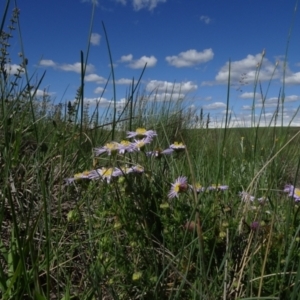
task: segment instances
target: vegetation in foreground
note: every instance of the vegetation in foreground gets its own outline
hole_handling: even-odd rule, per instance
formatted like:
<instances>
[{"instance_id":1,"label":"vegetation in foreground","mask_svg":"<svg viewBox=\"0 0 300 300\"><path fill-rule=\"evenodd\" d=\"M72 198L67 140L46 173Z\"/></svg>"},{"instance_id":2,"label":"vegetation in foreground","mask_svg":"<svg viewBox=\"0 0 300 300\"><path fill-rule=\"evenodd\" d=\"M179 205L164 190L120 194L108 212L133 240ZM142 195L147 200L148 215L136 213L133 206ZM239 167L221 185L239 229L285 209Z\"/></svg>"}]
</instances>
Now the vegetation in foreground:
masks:
<instances>
[{"instance_id":1,"label":"vegetation in foreground","mask_svg":"<svg viewBox=\"0 0 300 300\"><path fill-rule=\"evenodd\" d=\"M22 56L18 74L9 74L6 66L9 58L9 40L18 21L18 11L15 7L8 32L4 31L6 12L1 27L0 86L1 90L0 147L1 182L0 197L0 294L2 299L263 299L298 299L300 272L299 262L300 220L299 190L293 186L300 186L298 178L299 162L299 128L286 127L210 129L203 116L190 115L182 106L181 100L167 99L162 103L148 102L136 93L138 86L133 85L126 104L117 114L117 106L101 115L97 106L90 118L83 102L83 88L79 88L75 103L52 106L46 96L39 100L35 95L40 83L33 87L26 70L27 59Z\"/></svg>"}]
</instances>

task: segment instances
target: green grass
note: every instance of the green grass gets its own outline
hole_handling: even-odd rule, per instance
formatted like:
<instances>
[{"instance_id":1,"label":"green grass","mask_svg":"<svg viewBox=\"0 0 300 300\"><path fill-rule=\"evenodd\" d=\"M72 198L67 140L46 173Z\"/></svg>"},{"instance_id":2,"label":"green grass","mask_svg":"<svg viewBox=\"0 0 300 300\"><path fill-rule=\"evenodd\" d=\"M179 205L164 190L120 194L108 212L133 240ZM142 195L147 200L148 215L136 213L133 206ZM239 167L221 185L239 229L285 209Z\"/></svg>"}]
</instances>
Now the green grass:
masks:
<instances>
[{"instance_id":1,"label":"green grass","mask_svg":"<svg viewBox=\"0 0 300 300\"><path fill-rule=\"evenodd\" d=\"M24 57L19 57L24 79L6 73L4 66L9 57L9 49L5 43L11 38L7 36L0 40L7 53L0 56L0 94L1 100L0 117L0 188L0 299L245 299L298 299L300 273L299 258L300 205L282 191L287 182L299 187L299 128L287 127L264 127L212 129L201 114L197 122L184 107L182 99L167 99L162 103L158 101L147 101L147 95L138 94L139 80L132 83L126 106L117 113L116 105L102 114L97 106L91 115L82 101L84 90L79 87L75 102L50 108L48 97L37 100L32 89ZM126 137L126 131L133 131L140 127L155 130L158 136L143 149L132 153L94 156L93 148L100 147L113 140L119 142ZM73 177L77 173L102 167L119 167L126 164L130 166L140 164L145 172L125 174L111 181L81 179L67 185L65 179ZM180 176L186 176L190 186L199 183L204 187L222 183L230 187L224 191L207 189L197 194L184 186L178 198L168 199L171 184ZM147 151L167 148L176 141L181 142L186 146L184 151L157 159L146 155ZM242 201L240 194L243 190L257 198L253 201ZM9 23L8 8L3 15L0 31ZM87 61L82 52L82 82ZM18 23L18 14L15 9L12 19Z\"/></svg>"}]
</instances>

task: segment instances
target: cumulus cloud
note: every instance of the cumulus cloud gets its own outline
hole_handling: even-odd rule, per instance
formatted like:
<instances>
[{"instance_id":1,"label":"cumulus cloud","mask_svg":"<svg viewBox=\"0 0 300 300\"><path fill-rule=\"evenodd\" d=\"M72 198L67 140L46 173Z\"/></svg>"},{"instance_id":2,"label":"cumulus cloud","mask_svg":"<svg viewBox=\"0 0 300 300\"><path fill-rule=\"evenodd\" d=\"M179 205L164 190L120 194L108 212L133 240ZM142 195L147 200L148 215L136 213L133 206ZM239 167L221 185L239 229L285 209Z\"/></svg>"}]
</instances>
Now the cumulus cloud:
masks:
<instances>
[{"instance_id":1,"label":"cumulus cloud","mask_svg":"<svg viewBox=\"0 0 300 300\"><path fill-rule=\"evenodd\" d=\"M96 33L92 33L91 35L90 42L92 45L98 45L100 44L100 40L101 38L100 34Z\"/></svg>"},{"instance_id":2,"label":"cumulus cloud","mask_svg":"<svg viewBox=\"0 0 300 300\"><path fill-rule=\"evenodd\" d=\"M100 97L102 98L94 97L96 98L84 98L84 102L90 105L96 105L96 104L100 107L111 107L114 105L114 101L112 100L108 100L105 98ZM117 108L121 108L125 106L126 100L123 98L116 102L116 106Z\"/></svg>"},{"instance_id":3,"label":"cumulus cloud","mask_svg":"<svg viewBox=\"0 0 300 300\"><path fill-rule=\"evenodd\" d=\"M95 94L101 94L104 90L104 88L102 87L97 87L94 91Z\"/></svg>"},{"instance_id":4,"label":"cumulus cloud","mask_svg":"<svg viewBox=\"0 0 300 300\"><path fill-rule=\"evenodd\" d=\"M176 83L164 81L152 80L146 85L146 90L149 92L157 91L158 92L168 92L181 93L185 93L193 91L197 89L198 87L197 85L190 81L180 83Z\"/></svg>"},{"instance_id":5,"label":"cumulus cloud","mask_svg":"<svg viewBox=\"0 0 300 300\"><path fill-rule=\"evenodd\" d=\"M134 10L138 11L142 9L147 9L151 11L152 10L160 3L163 3L167 1L168 0L131 0ZM120 2L121 4L126 5L127 1L125 0L116 0L116 2Z\"/></svg>"},{"instance_id":6,"label":"cumulus cloud","mask_svg":"<svg viewBox=\"0 0 300 300\"><path fill-rule=\"evenodd\" d=\"M254 93L255 92L245 92L239 96L240 98L245 99L251 99L260 97L262 96L258 93L255 93L255 96Z\"/></svg>"},{"instance_id":7,"label":"cumulus cloud","mask_svg":"<svg viewBox=\"0 0 300 300\"><path fill-rule=\"evenodd\" d=\"M200 21L204 22L206 24L210 24L212 22L211 18L207 17L209 16L202 15L201 17L200 15Z\"/></svg>"},{"instance_id":8,"label":"cumulus cloud","mask_svg":"<svg viewBox=\"0 0 300 300\"><path fill-rule=\"evenodd\" d=\"M57 63L52 60L46 59L40 61L40 66L51 67L55 69L59 69L64 71L71 72L81 73L81 64L82 63L78 62L71 64L64 64L66 63L61 64ZM93 72L95 69L95 67L91 64L87 64L86 67L86 72L89 73Z\"/></svg>"},{"instance_id":9,"label":"cumulus cloud","mask_svg":"<svg viewBox=\"0 0 300 300\"><path fill-rule=\"evenodd\" d=\"M186 94L180 93L175 93L163 92L161 93L155 93L150 95L148 99L149 101L153 101L157 102L162 101L160 102L169 101L176 101L180 99L184 99L185 95Z\"/></svg>"},{"instance_id":10,"label":"cumulus cloud","mask_svg":"<svg viewBox=\"0 0 300 300\"><path fill-rule=\"evenodd\" d=\"M267 58L262 58L262 54L251 55L249 54L244 59L236 61L231 62L230 69L230 78L232 83L241 81L242 74L244 79L248 83L252 83L258 77L260 81L270 80L271 78L275 79L279 77L279 71L277 67L276 69L276 64L271 63ZM227 84L229 76L229 62L227 62L219 71L215 78L215 83L220 84ZM204 83L201 85L205 85L205 81Z\"/></svg>"},{"instance_id":11,"label":"cumulus cloud","mask_svg":"<svg viewBox=\"0 0 300 300\"><path fill-rule=\"evenodd\" d=\"M16 64L5 64L5 67L4 67L7 73L11 75L13 74L17 74L21 71L20 75L22 75L25 70L23 69L25 68L21 68L20 65Z\"/></svg>"},{"instance_id":12,"label":"cumulus cloud","mask_svg":"<svg viewBox=\"0 0 300 300\"><path fill-rule=\"evenodd\" d=\"M52 94L50 93L49 92L45 90L37 89L36 91L32 90L31 92L32 96L34 93L36 97L44 97L49 96Z\"/></svg>"},{"instance_id":13,"label":"cumulus cloud","mask_svg":"<svg viewBox=\"0 0 300 300\"><path fill-rule=\"evenodd\" d=\"M285 82L287 84L292 84L290 85L300 84L300 72L296 72L296 73L291 74L287 76L286 75Z\"/></svg>"},{"instance_id":14,"label":"cumulus cloud","mask_svg":"<svg viewBox=\"0 0 300 300\"><path fill-rule=\"evenodd\" d=\"M68 71L72 72L81 73L81 63L79 62L72 64L62 64L58 66L58 68L64 71ZM88 64L87 66L86 64L86 72L89 73L94 71L94 66L92 64Z\"/></svg>"},{"instance_id":15,"label":"cumulus cloud","mask_svg":"<svg viewBox=\"0 0 300 300\"><path fill-rule=\"evenodd\" d=\"M116 80L116 84L124 85L128 85L132 84L132 79L121 78L121 79Z\"/></svg>"},{"instance_id":16,"label":"cumulus cloud","mask_svg":"<svg viewBox=\"0 0 300 300\"><path fill-rule=\"evenodd\" d=\"M85 81L90 82L96 82L97 84L101 84L106 82L106 79L96 74L90 74L85 76Z\"/></svg>"},{"instance_id":17,"label":"cumulus cloud","mask_svg":"<svg viewBox=\"0 0 300 300\"><path fill-rule=\"evenodd\" d=\"M45 59L43 60L41 60L40 63L41 66L52 67L56 66L56 64L53 60L47 59L49 60Z\"/></svg>"},{"instance_id":18,"label":"cumulus cloud","mask_svg":"<svg viewBox=\"0 0 300 300\"><path fill-rule=\"evenodd\" d=\"M226 104L222 102L217 102L203 106L203 109L212 110L217 109L221 109L226 108Z\"/></svg>"},{"instance_id":19,"label":"cumulus cloud","mask_svg":"<svg viewBox=\"0 0 300 300\"><path fill-rule=\"evenodd\" d=\"M133 69L139 69L144 68L146 63L147 63L147 67L153 67L156 65L157 61L157 59L153 56L148 57L146 56L142 56L141 58L137 59L133 59L133 55L132 54L126 55L125 55L121 57L120 61L128 64L126 65Z\"/></svg>"},{"instance_id":20,"label":"cumulus cloud","mask_svg":"<svg viewBox=\"0 0 300 300\"><path fill-rule=\"evenodd\" d=\"M211 48L210 49L206 49L201 52L196 51L198 50L192 49L185 51L187 52L182 52L177 55L173 56L168 56L165 58L166 60L169 64L178 68L183 67L190 67L203 63L207 62L213 59L214 55L214 54Z\"/></svg>"},{"instance_id":21,"label":"cumulus cloud","mask_svg":"<svg viewBox=\"0 0 300 300\"><path fill-rule=\"evenodd\" d=\"M129 55L125 55L121 57L120 61L123 62L131 62L133 59L133 55L131 54L127 54Z\"/></svg>"}]
</instances>

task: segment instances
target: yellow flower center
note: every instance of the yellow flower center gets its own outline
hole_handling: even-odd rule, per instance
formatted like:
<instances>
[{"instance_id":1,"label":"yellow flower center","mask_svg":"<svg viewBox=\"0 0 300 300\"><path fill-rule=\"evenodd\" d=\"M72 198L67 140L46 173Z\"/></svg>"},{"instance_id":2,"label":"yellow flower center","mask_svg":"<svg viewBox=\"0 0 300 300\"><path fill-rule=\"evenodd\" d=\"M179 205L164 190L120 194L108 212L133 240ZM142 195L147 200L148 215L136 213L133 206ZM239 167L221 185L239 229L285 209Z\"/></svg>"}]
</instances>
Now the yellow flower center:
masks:
<instances>
[{"instance_id":1,"label":"yellow flower center","mask_svg":"<svg viewBox=\"0 0 300 300\"><path fill-rule=\"evenodd\" d=\"M126 146L130 145L130 141L127 140L123 140L119 143L122 145Z\"/></svg>"},{"instance_id":2,"label":"yellow flower center","mask_svg":"<svg viewBox=\"0 0 300 300\"><path fill-rule=\"evenodd\" d=\"M174 191L177 193L184 192L186 191L188 187L187 184L181 183L183 184L177 183L174 187Z\"/></svg>"},{"instance_id":3,"label":"yellow flower center","mask_svg":"<svg viewBox=\"0 0 300 300\"><path fill-rule=\"evenodd\" d=\"M174 142L174 146L179 147L183 147L184 146L182 142Z\"/></svg>"},{"instance_id":4,"label":"yellow flower center","mask_svg":"<svg viewBox=\"0 0 300 300\"><path fill-rule=\"evenodd\" d=\"M113 143L108 143L106 144L106 148L110 149L111 150L117 150L118 145L116 144L118 143L111 142Z\"/></svg>"},{"instance_id":5,"label":"yellow flower center","mask_svg":"<svg viewBox=\"0 0 300 300\"><path fill-rule=\"evenodd\" d=\"M176 184L174 187L174 190L177 194L180 190L180 184Z\"/></svg>"},{"instance_id":6,"label":"yellow flower center","mask_svg":"<svg viewBox=\"0 0 300 300\"><path fill-rule=\"evenodd\" d=\"M300 197L300 189L299 188L295 188L294 193L297 197Z\"/></svg>"},{"instance_id":7,"label":"yellow flower center","mask_svg":"<svg viewBox=\"0 0 300 300\"><path fill-rule=\"evenodd\" d=\"M140 135L144 135L146 133L146 129L144 128L137 128L136 131L136 133Z\"/></svg>"},{"instance_id":8,"label":"yellow flower center","mask_svg":"<svg viewBox=\"0 0 300 300\"><path fill-rule=\"evenodd\" d=\"M101 176L106 177L111 177L111 176L113 172L113 168L109 168L107 169L102 169L101 172Z\"/></svg>"},{"instance_id":9,"label":"yellow flower center","mask_svg":"<svg viewBox=\"0 0 300 300\"><path fill-rule=\"evenodd\" d=\"M201 189L203 187L200 183L196 183L195 185L196 189Z\"/></svg>"}]
</instances>

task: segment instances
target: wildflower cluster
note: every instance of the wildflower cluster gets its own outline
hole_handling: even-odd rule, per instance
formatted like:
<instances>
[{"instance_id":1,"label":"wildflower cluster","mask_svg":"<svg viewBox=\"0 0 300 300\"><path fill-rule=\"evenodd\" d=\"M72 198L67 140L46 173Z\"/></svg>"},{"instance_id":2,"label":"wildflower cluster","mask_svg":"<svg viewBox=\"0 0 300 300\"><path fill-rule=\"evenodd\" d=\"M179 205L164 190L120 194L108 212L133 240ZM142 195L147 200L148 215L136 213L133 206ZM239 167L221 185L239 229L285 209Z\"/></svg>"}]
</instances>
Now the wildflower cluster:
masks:
<instances>
[{"instance_id":1,"label":"wildflower cluster","mask_svg":"<svg viewBox=\"0 0 300 300\"><path fill-rule=\"evenodd\" d=\"M136 131L128 131L126 138L120 142L112 141L107 143L101 147L93 148L95 156L99 156L106 153L109 156L124 155L127 153L131 153L143 151L147 157L152 157L159 158L165 155L169 155L175 152L176 153L181 152L185 150L185 145L180 142L175 142L165 149L157 149L153 151L144 151L146 145L149 145L157 135L156 131L152 130L147 130L144 128L137 128ZM127 165L120 167L112 167L106 168L104 167L76 174L72 177L65 180L68 185L76 181L83 180L95 180L100 179L109 183L110 183L113 178L132 173L144 173L144 167L138 164Z\"/></svg>"},{"instance_id":2,"label":"wildflower cluster","mask_svg":"<svg viewBox=\"0 0 300 300\"><path fill-rule=\"evenodd\" d=\"M127 153L144 152L147 157L161 158L163 156L185 151L186 146L181 142L175 142L165 149L158 148L151 151L144 151L146 146L150 144L157 135L156 131L143 128L138 128L134 131L128 131L126 138L120 142L112 141L107 143L101 147L94 148L94 153L96 157L105 153L109 156L124 155ZM89 171L85 171L81 173L77 173L72 177L66 179L66 183L71 185L74 181L85 180L95 180L100 179L105 182L110 183L114 178L133 173L138 173L140 174L144 172L144 167L137 163L137 164L126 165L117 167L103 167ZM178 198L180 194L190 191L194 191L198 194L203 192L216 191L224 191L229 189L228 185L212 184L209 186L202 186L200 183L188 184L188 178L185 176L179 176L171 185L168 195L168 199ZM293 197L296 202L300 201L300 189L296 188L293 185L289 184L284 187L283 192L288 193L289 197ZM256 200L260 202L267 201L266 197L257 198L247 192L243 191L239 193L242 201L247 202L252 202Z\"/></svg>"},{"instance_id":3,"label":"wildflower cluster","mask_svg":"<svg viewBox=\"0 0 300 300\"><path fill-rule=\"evenodd\" d=\"M170 198L178 197L179 194L185 192L189 190L193 191L193 190L198 194L202 192L209 191L224 191L228 189L229 188L227 185L213 184L207 187L202 186L199 182L193 185L187 183L187 178L182 176L177 178L175 182L172 184L171 189L168 195L169 199Z\"/></svg>"},{"instance_id":4,"label":"wildflower cluster","mask_svg":"<svg viewBox=\"0 0 300 300\"><path fill-rule=\"evenodd\" d=\"M294 198L295 202L299 202L300 200L300 190L299 188L295 188L293 185L289 184L285 185L283 192L288 193L288 196Z\"/></svg>"}]
</instances>

